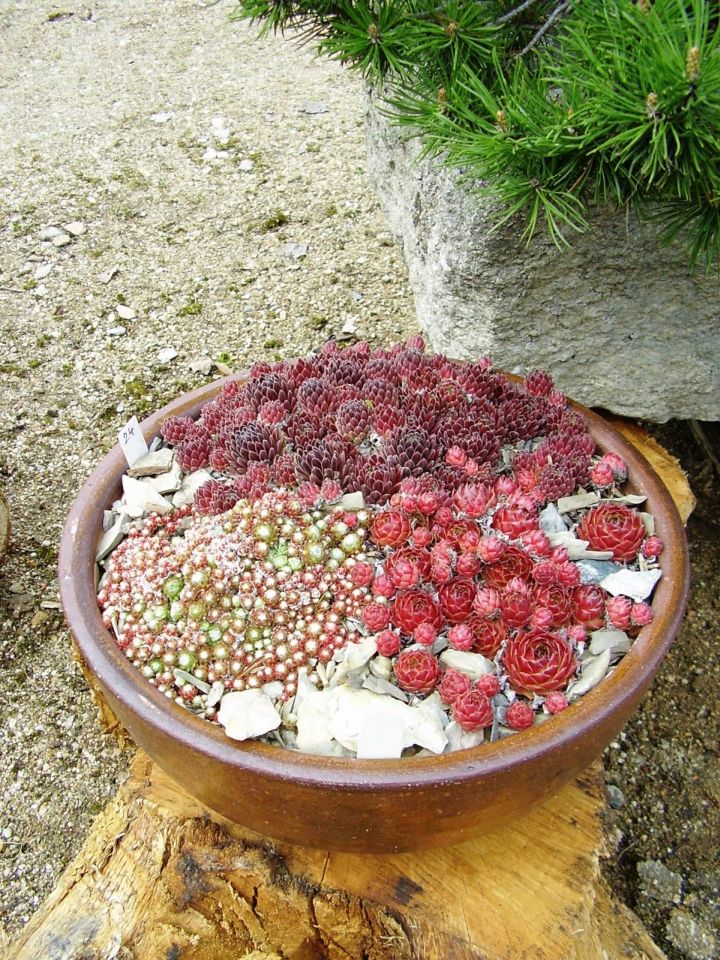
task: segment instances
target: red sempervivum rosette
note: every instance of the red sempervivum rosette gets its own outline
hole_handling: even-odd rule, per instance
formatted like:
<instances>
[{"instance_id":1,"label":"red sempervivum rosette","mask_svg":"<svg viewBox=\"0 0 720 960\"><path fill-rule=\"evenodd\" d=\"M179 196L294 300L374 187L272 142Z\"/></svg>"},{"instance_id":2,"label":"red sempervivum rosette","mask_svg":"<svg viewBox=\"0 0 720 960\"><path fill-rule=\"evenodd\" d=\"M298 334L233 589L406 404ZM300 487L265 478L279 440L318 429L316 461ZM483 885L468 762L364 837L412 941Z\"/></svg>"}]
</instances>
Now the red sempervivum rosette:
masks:
<instances>
[{"instance_id":1,"label":"red sempervivum rosette","mask_svg":"<svg viewBox=\"0 0 720 960\"><path fill-rule=\"evenodd\" d=\"M525 534L538 528L538 517L518 507L504 506L497 510L492 521L493 528L513 539L518 539Z\"/></svg>"},{"instance_id":2,"label":"red sempervivum rosette","mask_svg":"<svg viewBox=\"0 0 720 960\"><path fill-rule=\"evenodd\" d=\"M455 624L460 623L468 618L473 608L473 604L476 594L476 586L472 580L465 578L456 578L442 585L438 591L438 598L442 612L448 621Z\"/></svg>"},{"instance_id":3,"label":"red sempervivum rosette","mask_svg":"<svg viewBox=\"0 0 720 960\"><path fill-rule=\"evenodd\" d=\"M569 622L572 614L572 595L570 590L557 583L549 583L545 584L535 584L532 594L535 605L547 608L552 615L552 626L563 626Z\"/></svg>"},{"instance_id":4,"label":"red sempervivum rosette","mask_svg":"<svg viewBox=\"0 0 720 960\"><path fill-rule=\"evenodd\" d=\"M516 692L539 694L562 689L575 672L577 664L573 648L561 635L540 629L519 633L509 640L502 657L504 668Z\"/></svg>"},{"instance_id":5,"label":"red sempervivum rosette","mask_svg":"<svg viewBox=\"0 0 720 960\"><path fill-rule=\"evenodd\" d=\"M472 629L475 640L473 651L481 654L489 659L494 659L507 635L507 629L503 621L498 619L490 620L474 613L465 621L465 625Z\"/></svg>"},{"instance_id":6,"label":"red sempervivum rosette","mask_svg":"<svg viewBox=\"0 0 720 960\"><path fill-rule=\"evenodd\" d=\"M408 561L417 568L419 574L422 579L427 579L430 574L432 557L426 549L407 546L394 551L386 560L384 566L385 574L396 583L397 567Z\"/></svg>"},{"instance_id":7,"label":"red sempervivum rosette","mask_svg":"<svg viewBox=\"0 0 720 960\"><path fill-rule=\"evenodd\" d=\"M528 580L533 568L533 561L529 554L518 546L509 545L500 559L487 565L484 572L484 579L491 586L501 590L515 577L519 577L524 580Z\"/></svg>"},{"instance_id":8,"label":"red sempervivum rosette","mask_svg":"<svg viewBox=\"0 0 720 960\"><path fill-rule=\"evenodd\" d=\"M441 670L437 659L428 651L416 649L409 649L400 653L394 665L395 678L399 687L408 692L421 693L428 693L435 688L440 678Z\"/></svg>"},{"instance_id":9,"label":"red sempervivum rosette","mask_svg":"<svg viewBox=\"0 0 720 960\"><path fill-rule=\"evenodd\" d=\"M379 514L373 522L371 530L371 538L379 547L399 547L408 540L411 530L410 522L406 515L396 510L388 510Z\"/></svg>"},{"instance_id":10,"label":"red sempervivum rosette","mask_svg":"<svg viewBox=\"0 0 720 960\"><path fill-rule=\"evenodd\" d=\"M400 595L395 601L391 610L391 617L392 623L407 635L412 635L415 629L422 623L429 623L439 630L443 625L443 618L439 607L429 594L421 589L417 589Z\"/></svg>"},{"instance_id":11,"label":"red sempervivum rosette","mask_svg":"<svg viewBox=\"0 0 720 960\"><path fill-rule=\"evenodd\" d=\"M636 557L641 544L646 535L646 531L640 515L623 504L608 503L595 506L583 517L576 530L578 537L589 542L591 549L612 551L613 559L622 562L630 562Z\"/></svg>"}]
</instances>

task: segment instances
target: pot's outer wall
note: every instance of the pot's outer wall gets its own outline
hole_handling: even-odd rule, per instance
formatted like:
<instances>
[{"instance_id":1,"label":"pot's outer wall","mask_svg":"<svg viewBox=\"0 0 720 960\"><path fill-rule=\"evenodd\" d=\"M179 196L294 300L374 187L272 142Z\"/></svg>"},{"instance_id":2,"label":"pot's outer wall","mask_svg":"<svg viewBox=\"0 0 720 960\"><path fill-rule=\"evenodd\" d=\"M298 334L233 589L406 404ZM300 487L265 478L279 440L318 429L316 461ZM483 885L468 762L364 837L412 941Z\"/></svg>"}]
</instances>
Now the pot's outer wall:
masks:
<instances>
[{"instance_id":1,"label":"pot's outer wall","mask_svg":"<svg viewBox=\"0 0 720 960\"><path fill-rule=\"evenodd\" d=\"M306 846L361 852L401 851L457 842L479 832L487 832L530 811L586 767L616 735L636 707L683 622L689 584L689 563L684 528L669 493L642 455L600 417L580 406L599 448L616 450L628 463L631 490L646 495L658 534L667 547L659 560L664 574L654 594L654 623L643 629L628 653L608 678L567 710L543 724L499 742L446 755L394 761L315 757L256 742L237 743L228 739L221 728L191 715L148 684L127 660L103 625L94 589L94 559L102 525L102 511L119 496L126 463L118 445L102 460L74 501L62 535L59 560L60 593L66 618L84 658L112 709L137 743L186 791L223 816L272 838ZM142 423L144 435L151 440L169 415L198 415L201 406L220 390L221 381L188 393Z\"/></svg>"}]
</instances>

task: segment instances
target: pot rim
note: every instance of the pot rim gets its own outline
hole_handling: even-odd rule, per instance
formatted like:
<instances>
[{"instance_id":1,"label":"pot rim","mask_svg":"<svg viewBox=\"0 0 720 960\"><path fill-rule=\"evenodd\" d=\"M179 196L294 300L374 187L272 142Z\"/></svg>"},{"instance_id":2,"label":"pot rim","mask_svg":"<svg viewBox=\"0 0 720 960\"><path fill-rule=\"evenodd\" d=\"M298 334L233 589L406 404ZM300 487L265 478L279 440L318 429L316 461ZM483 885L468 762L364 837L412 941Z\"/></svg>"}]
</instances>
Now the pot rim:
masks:
<instances>
[{"instance_id":1,"label":"pot rim","mask_svg":"<svg viewBox=\"0 0 720 960\"><path fill-rule=\"evenodd\" d=\"M653 599L654 621L643 628L622 660L597 686L547 722L495 742L440 755L383 760L322 756L291 751L258 741L232 741L219 726L199 718L161 694L141 676L120 651L109 631L103 626L94 585L95 556L103 509L115 500L127 465L118 443L102 459L74 499L61 536L58 567L61 600L67 622L91 674L144 725L215 762L243 771L258 773L270 778L351 791L398 791L503 775L513 768L569 747L585 730L621 711L639 690L644 691L674 639L684 618L689 586L689 559L684 527L670 493L643 455L606 421L587 408L571 401L571 407L583 414L599 447L619 453L626 460L630 479L628 488L644 494L665 548L659 560L662 574ZM219 391L226 377L179 396L140 424L146 440L151 441L169 415L197 416L200 407Z\"/></svg>"}]
</instances>

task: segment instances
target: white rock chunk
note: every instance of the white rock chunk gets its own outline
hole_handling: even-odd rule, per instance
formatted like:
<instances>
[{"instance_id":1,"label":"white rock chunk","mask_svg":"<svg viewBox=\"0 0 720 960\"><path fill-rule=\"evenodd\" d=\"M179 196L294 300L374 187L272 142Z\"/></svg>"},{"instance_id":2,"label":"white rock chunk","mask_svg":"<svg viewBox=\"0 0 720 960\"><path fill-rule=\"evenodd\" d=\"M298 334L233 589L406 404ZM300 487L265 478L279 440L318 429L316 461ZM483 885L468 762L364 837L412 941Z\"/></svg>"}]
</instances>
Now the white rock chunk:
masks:
<instances>
[{"instance_id":1,"label":"white rock chunk","mask_svg":"<svg viewBox=\"0 0 720 960\"><path fill-rule=\"evenodd\" d=\"M168 347L158 351L157 357L158 361L163 364L168 364L178 356L177 351L172 347Z\"/></svg>"},{"instance_id":2,"label":"white rock chunk","mask_svg":"<svg viewBox=\"0 0 720 960\"><path fill-rule=\"evenodd\" d=\"M58 228L54 226L43 227L39 232L39 239L45 241L52 240L62 235L63 232Z\"/></svg>"},{"instance_id":3,"label":"white rock chunk","mask_svg":"<svg viewBox=\"0 0 720 960\"><path fill-rule=\"evenodd\" d=\"M123 304L116 304L115 310L120 319L127 321L135 319L136 315L135 310Z\"/></svg>"},{"instance_id":4,"label":"white rock chunk","mask_svg":"<svg viewBox=\"0 0 720 960\"><path fill-rule=\"evenodd\" d=\"M650 596L656 584L662 575L661 570L634 571L626 569L611 574L601 581L600 586L614 596L621 595L626 596L637 602L641 602Z\"/></svg>"},{"instance_id":5,"label":"white rock chunk","mask_svg":"<svg viewBox=\"0 0 720 960\"><path fill-rule=\"evenodd\" d=\"M396 702L383 697L387 702L379 704L373 711L368 711L364 717L359 731L357 735L357 757L361 759L393 759L401 757L405 741L405 731L403 726L396 721L392 704Z\"/></svg>"},{"instance_id":6,"label":"white rock chunk","mask_svg":"<svg viewBox=\"0 0 720 960\"><path fill-rule=\"evenodd\" d=\"M151 114L149 118L151 122L159 124L163 124L168 122L172 118L172 114L169 112L158 112Z\"/></svg>"},{"instance_id":7,"label":"white rock chunk","mask_svg":"<svg viewBox=\"0 0 720 960\"><path fill-rule=\"evenodd\" d=\"M183 477L182 469L174 461L169 471L148 479L148 482L162 495L175 492L180 488Z\"/></svg>"},{"instance_id":8,"label":"white rock chunk","mask_svg":"<svg viewBox=\"0 0 720 960\"><path fill-rule=\"evenodd\" d=\"M539 513L539 528L549 535L555 533L566 531L567 527L561 515L558 511L554 504L551 502Z\"/></svg>"},{"instance_id":9,"label":"white rock chunk","mask_svg":"<svg viewBox=\"0 0 720 960\"><path fill-rule=\"evenodd\" d=\"M40 280L44 279L52 272L53 268L53 264L41 264L34 272L33 276L35 280Z\"/></svg>"},{"instance_id":10,"label":"white rock chunk","mask_svg":"<svg viewBox=\"0 0 720 960\"><path fill-rule=\"evenodd\" d=\"M119 267L113 267L108 270L101 272L98 276L98 280L105 285L109 283L119 271Z\"/></svg>"},{"instance_id":11,"label":"white rock chunk","mask_svg":"<svg viewBox=\"0 0 720 960\"><path fill-rule=\"evenodd\" d=\"M599 683L607 674L610 664L611 655L609 649L605 649L601 654L583 662L583 673L578 679L569 684L566 690L566 696L568 701L586 693Z\"/></svg>"},{"instance_id":12,"label":"white rock chunk","mask_svg":"<svg viewBox=\"0 0 720 960\"><path fill-rule=\"evenodd\" d=\"M410 708L411 714L410 722L406 732L406 746L418 745L438 754L443 752L447 744L448 740L445 729L448 723L448 717L443 707L442 701L438 693L434 692L431 696Z\"/></svg>"},{"instance_id":13,"label":"white rock chunk","mask_svg":"<svg viewBox=\"0 0 720 960\"><path fill-rule=\"evenodd\" d=\"M561 546L565 547L568 553L568 557L571 561L583 559L607 560L612 558L612 551L597 551L588 549L589 541L583 540L576 537L574 533L567 530L548 534L549 540L552 546Z\"/></svg>"},{"instance_id":14,"label":"white rock chunk","mask_svg":"<svg viewBox=\"0 0 720 960\"><path fill-rule=\"evenodd\" d=\"M654 517L650 514L646 512L639 512L639 515L644 525L646 530L647 536L653 536L655 532L655 524Z\"/></svg>"},{"instance_id":15,"label":"white rock chunk","mask_svg":"<svg viewBox=\"0 0 720 960\"><path fill-rule=\"evenodd\" d=\"M308 679L301 673L299 677L298 688L293 709L296 717L297 732L296 737L296 748L302 752L328 756L345 754L343 748L332 736L330 729L330 690L318 691Z\"/></svg>"},{"instance_id":16,"label":"white rock chunk","mask_svg":"<svg viewBox=\"0 0 720 960\"><path fill-rule=\"evenodd\" d=\"M67 233L75 237L83 235L86 230L86 226L84 222L80 221L72 221L72 222L65 224L63 228Z\"/></svg>"},{"instance_id":17,"label":"white rock chunk","mask_svg":"<svg viewBox=\"0 0 720 960\"><path fill-rule=\"evenodd\" d=\"M242 741L248 739L261 736L279 727L281 723L281 716L269 698L260 690L231 691L222 698L217 720L224 727L227 735L233 739Z\"/></svg>"},{"instance_id":18,"label":"white rock chunk","mask_svg":"<svg viewBox=\"0 0 720 960\"><path fill-rule=\"evenodd\" d=\"M495 670L493 663L482 655L472 653L448 649L442 652L439 659L443 666L455 669L469 676L474 680Z\"/></svg>"},{"instance_id":19,"label":"white rock chunk","mask_svg":"<svg viewBox=\"0 0 720 960\"><path fill-rule=\"evenodd\" d=\"M638 495L629 494L618 497L604 499L603 502L610 502L633 506L639 505L645 502L647 498L645 495Z\"/></svg>"},{"instance_id":20,"label":"white rock chunk","mask_svg":"<svg viewBox=\"0 0 720 960\"><path fill-rule=\"evenodd\" d=\"M627 653L631 645L631 640L624 631L612 629L605 629L601 630L592 631L589 649L592 654L596 656L607 650L613 655Z\"/></svg>"},{"instance_id":21,"label":"white rock chunk","mask_svg":"<svg viewBox=\"0 0 720 960\"><path fill-rule=\"evenodd\" d=\"M596 492L592 492L577 494L571 496L560 498L557 503L557 510L562 514L592 506L600 501L600 497Z\"/></svg>"},{"instance_id":22,"label":"white rock chunk","mask_svg":"<svg viewBox=\"0 0 720 960\"><path fill-rule=\"evenodd\" d=\"M599 584L606 577L622 569L621 565L617 563L607 561L587 560L580 560L576 565L580 571L581 581L584 585L588 583Z\"/></svg>"},{"instance_id":23,"label":"white rock chunk","mask_svg":"<svg viewBox=\"0 0 720 960\"><path fill-rule=\"evenodd\" d=\"M148 483L125 475L122 478L124 507L125 513L134 518L138 518L153 511L164 515L172 511L172 504Z\"/></svg>"},{"instance_id":24,"label":"white rock chunk","mask_svg":"<svg viewBox=\"0 0 720 960\"><path fill-rule=\"evenodd\" d=\"M211 358L204 356L191 360L188 365L190 370L193 372L200 373L204 375L208 375L211 372L213 363Z\"/></svg>"},{"instance_id":25,"label":"white rock chunk","mask_svg":"<svg viewBox=\"0 0 720 960\"><path fill-rule=\"evenodd\" d=\"M251 159L245 158L239 162L238 167L243 172L249 172L253 170L254 164Z\"/></svg>"},{"instance_id":26,"label":"white rock chunk","mask_svg":"<svg viewBox=\"0 0 720 960\"><path fill-rule=\"evenodd\" d=\"M58 248L62 247L71 243L72 238L68 235L64 233L60 233L59 235L55 236L52 240L53 245Z\"/></svg>"},{"instance_id":27,"label":"white rock chunk","mask_svg":"<svg viewBox=\"0 0 720 960\"><path fill-rule=\"evenodd\" d=\"M465 749L477 746L484 742L485 736L484 728L469 732L463 730L455 721L451 721L445 729L445 733L448 741L447 746L448 751L455 751L461 749Z\"/></svg>"},{"instance_id":28,"label":"white rock chunk","mask_svg":"<svg viewBox=\"0 0 720 960\"><path fill-rule=\"evenodd\" d=\"M211 474L206 470L202 468L185 476L179 489L172 498L172 504L176 507L181 507L193 502L194 494L203 484L212 479Z\"/></svg>"},{"instance_id":29,"label":"white rock chunk","mask_svg":"<svg viewBox=\"0 0 720 960\"><path fill-rule=\"evenodd\" d=\"M125 513L121 513L110 528L104 532L99 544L95 559L98 562L105 558L122 540L124 536L123 528L129 519L129 515Z\"/></svg>"},{"instance_id":30,"label":"white rock chunk","mask_svg":"<svg viewBox=\"0 0 720 960\"><path fill-rule=\"evenodd\" d=\"M409 699L408 695L401 689L384 678L378 676L371 673L365 679L362 684L362 688L378 694L392 697L401 701L407 703Z\"/></svg>"},{"instance_id":31,"label":"white rock chunk","mask_svg":"<svg viewBox=\"0 0 720 960\"><path fill-rule=\"evenodd\" d=\"M173 460L173 449L166 447L155 451L149 452L133 463L132 467L127 471L129 476L135 478L160 475L169 471Z\"/></svg>"}]
</instances>

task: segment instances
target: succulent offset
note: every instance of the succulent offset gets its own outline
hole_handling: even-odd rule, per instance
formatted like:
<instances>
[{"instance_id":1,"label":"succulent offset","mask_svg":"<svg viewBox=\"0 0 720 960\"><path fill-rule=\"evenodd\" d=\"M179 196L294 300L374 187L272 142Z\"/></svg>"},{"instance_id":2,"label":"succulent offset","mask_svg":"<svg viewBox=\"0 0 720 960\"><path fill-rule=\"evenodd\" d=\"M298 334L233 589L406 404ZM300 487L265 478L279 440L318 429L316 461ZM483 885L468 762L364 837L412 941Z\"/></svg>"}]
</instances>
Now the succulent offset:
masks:
<instances>
[{"instance_id":1,"label":"succulent offset","mask_svg":"<svg viewBox=\"0 0 720 960\"><path fill-rule=\"evenodd\" d=\"M209 720L220 720L230 736L261 736L290 748L348 752L320 724L329 702L321 696L346 684L363 695L332 700L366 710L398 698L414 709L394 713L412 732L433 715L435 735L403 732L402 750L438 752L470 735L493 739L531 727L542 717L559 713L608 670L653 615L649 599L663 546L649 519L623 498L624 460L613 452L599 454L582 415L570 407L545 372L533 371L522 385L496 372L485 358L473 363L426 355L420 337L388 350L328 345L317 356L252 367L248 380L228 379L196 420L171 416L160 431L188 478L202 477L191 501L163 516L152 513L132 523L126 537L106 561L98 595L104 620L127 657L160 692ZM619 635L612 655L591 649L608 630ZM626 595L596 571L630 576ZM261 691L277 714L262 708L245 691ZM360 737L362 756L373 756L373 744ZM259 723L245 722L251 709Z\"/></svg>"}]
</instances>

